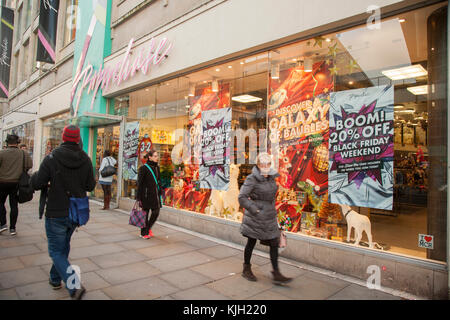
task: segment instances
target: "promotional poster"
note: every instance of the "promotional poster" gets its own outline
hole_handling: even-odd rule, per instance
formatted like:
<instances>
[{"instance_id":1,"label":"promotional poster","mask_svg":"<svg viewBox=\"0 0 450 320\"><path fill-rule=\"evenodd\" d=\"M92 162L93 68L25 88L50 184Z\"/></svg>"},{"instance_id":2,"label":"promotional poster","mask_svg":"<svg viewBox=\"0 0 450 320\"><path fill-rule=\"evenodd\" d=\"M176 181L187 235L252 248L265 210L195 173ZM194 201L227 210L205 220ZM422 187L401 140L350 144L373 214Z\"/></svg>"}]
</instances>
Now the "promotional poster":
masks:
<instances>
[{"instance_id":1,"label":"promotional poster","mask_svg":"<svg viewBox=\"0 0 450 320\"><path fill-rule=\"evenodd\" d=\"M0 33L1 37L0 54L0 98L9 98L9 85L11 62L11 55L13 39L14 23L14 11L5 7L1 7L1 24Z\"/></svg>"},{"instance_id":2,"label":"promotional poster","mask_svg":"<svg viewBox=\"0 0 450 320\"><path fill-rule=\"evenodd\" d=\"M58 20L59 0L49 0L47 1L41 1L40 6L39 18L38 35L37 52L36 61L39 61L54 64L56 59L55 46L56 48L57 26Z\"/></svg>"},{"instance_id":3,"label":"promotional poster","mask_svg":"<svg viewBox=\"0 0 450 320\"><path fill-rule=\"evenodd\" d=\"M393 126L394 114L393 104L394 100L394 90L392 86L388 85L332 93L330 99L330 128L329 151L330 160L329 167L329 203L392 210L393 200L393 184L394 130Z\"/></svg>"},{"instance_id":4,"label":"promotional poster","mask_svg":"<svg viewBox=\"0 0 450 320\"><path fill-rule=\"evenodd\" d=\"M202 126L203 130L202 141L202 159L199 171L200 184L200 188L220 190L228 190L229 182L230 148L230 142L232 113L231 108L220 108L222 109L211 110L202 112Z\"/></svg>"},{"instance_id":5,"label":"promotional poster","mask_svg":"<svg viewBox=\"0 0 450 320\"><path fill-rule=\"evenodd\" d=\"M316 217L322 208L323 199L327 197L328 183L328 166L329 112L329 96L334 87L333 78L329 70L332 65L322 61L314 63L312 72L305 72L302 66L279 71L279 79L270 79L270 89L268 117L269 135L269 149L273 155L278 157L278 171L281 175L277 180L279 187L276 206L278 213L278 221L287 231L298 232L301 228L302 216ZM308 228L314 228L316 223L307 224Z\"/></svg>"},{"instance_id":6,"label":"promotional poster","mask_svg":"<svg viewBox=\"0 0 450 320\"><path fill-rule=\"evenodd\" d=\"M139 122L131 122L126 124L123 146L123 156L124 160L123 167L123 180L137 180L138 155L139 139Z\"/></svg>"}]
</instances>

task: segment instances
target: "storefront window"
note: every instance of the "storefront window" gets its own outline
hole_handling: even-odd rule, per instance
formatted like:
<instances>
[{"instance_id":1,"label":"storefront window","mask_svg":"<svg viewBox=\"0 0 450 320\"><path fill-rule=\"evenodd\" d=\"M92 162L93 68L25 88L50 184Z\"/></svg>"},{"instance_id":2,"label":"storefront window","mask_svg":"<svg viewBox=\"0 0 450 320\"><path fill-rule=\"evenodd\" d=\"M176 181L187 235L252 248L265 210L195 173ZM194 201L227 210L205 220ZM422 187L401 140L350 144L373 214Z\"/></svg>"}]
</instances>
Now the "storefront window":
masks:
<instances>
[{"instance_id":1,"label":"storefront window","mask_svg":"<svg viewBox=\"0 0 450 320\"><path fill-rule=\"evenodd\" d=\"M447 119L446 80L447 58L447 2L381 20L379 26L367 25L318 37L217 66L115 98L114 103L115 114L127 116L127 126L124 133L123 197L135 198L137 170L142 165L142 157L150 147L160 152L160 163L165 191L163 198L166 206L241 222L243 209L238 204L239 189L255 164L257 154L264 151L270 152L280 176L277 180L279 187L276 202L279 223L286 231L391 252L444 261L446 257Z\"/></svg>"},{"instance_id":2,"label":"storefront window","mask_svg":"<svg viewBox=\"0 0 450 320\"><path fill-rule=\"evenodd\" d=\"M33 122L29 122L13 128L6 130L3 131L3 141L5 141L8 134L16 134L20 139L20 144L23 148L23 144L29 153L31 157L33 157L34 147L35 125L33 120ZM6 143L3 143L4 146L6 146Z\"/></svg>"},{"instance_id":3,"label":"storefront window","mask_svg":"<svg viewBox=\"0 0 450 320\"><path fill-rule=\"evenodd\" d=\"M70 117L70 113L68 112L49 118L45 119L43 122L43 135L41 155L41 161L57 147L62 143L62 133L67 121Z\"/></svg>"}]
</instances>

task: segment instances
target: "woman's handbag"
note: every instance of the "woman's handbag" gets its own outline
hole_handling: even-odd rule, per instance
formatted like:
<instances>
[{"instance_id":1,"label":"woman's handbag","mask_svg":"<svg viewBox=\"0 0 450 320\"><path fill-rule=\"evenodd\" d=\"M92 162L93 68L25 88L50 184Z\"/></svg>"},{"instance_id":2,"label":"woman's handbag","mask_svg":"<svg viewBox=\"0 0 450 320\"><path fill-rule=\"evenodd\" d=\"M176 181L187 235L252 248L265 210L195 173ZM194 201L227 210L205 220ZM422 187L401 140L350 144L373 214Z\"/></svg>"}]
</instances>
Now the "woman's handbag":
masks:
<instances>
[{"instance_id":1,"label":"woman's handbag","mask_svg":"<svg viewBox=\"0 0 450 320\"><path fill-rule=\"evenodd\" d=\"M107 158L108 164L109 165L105 166L101 172L101 176L104 178L111 176L115 174L116 174L117 170L114 166L111 165L109 158Z\"/></svg>"},{"instance_id":2,"label":"woman's handbag","mask_svg":"<svg viewBox=\"0 0 450 320\"><path fill-rule=\"evenodd\" d=\"M284 231L281 231L280 234L279 244L279 248L285 248L287 245L287 240L286 235Z\"/></svg>"},{"instance_id":3,"label":"woman's handbag","mask_svg":"<svg viewBox=\"0 0 450 320\"><path fill-rule=\"evenodd\" d=\"M146 217L147 213L141 208L140 203L138 206L138 201L136 201L130 214L129 224L140 228L144 228L146 224Z\"/></svg>"}]
</instances>

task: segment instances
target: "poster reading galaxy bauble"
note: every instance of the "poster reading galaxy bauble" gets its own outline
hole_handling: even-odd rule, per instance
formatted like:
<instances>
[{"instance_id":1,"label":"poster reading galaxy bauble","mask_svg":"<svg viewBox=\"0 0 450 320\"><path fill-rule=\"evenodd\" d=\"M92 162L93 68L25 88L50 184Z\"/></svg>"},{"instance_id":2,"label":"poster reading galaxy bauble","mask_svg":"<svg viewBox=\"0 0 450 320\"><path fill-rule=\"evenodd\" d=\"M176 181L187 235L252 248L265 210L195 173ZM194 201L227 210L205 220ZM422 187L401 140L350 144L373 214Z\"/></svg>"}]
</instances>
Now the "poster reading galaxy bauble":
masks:
<instances>
[{"instance_id":1,"label":"poster reading galaxy bauble","mask_svg":"<svg viewBox=\"0 0 450 320\"><path fill-rule=\"evenodd\" d=\"M338 204L392 210L393 200L393 160L394 154L393 129L394 111L393 113L394 91L392 86L388 85L332 93L330 99L329 124L330 128L329 147L329 202Z\"/></svg>"}]
</instances>

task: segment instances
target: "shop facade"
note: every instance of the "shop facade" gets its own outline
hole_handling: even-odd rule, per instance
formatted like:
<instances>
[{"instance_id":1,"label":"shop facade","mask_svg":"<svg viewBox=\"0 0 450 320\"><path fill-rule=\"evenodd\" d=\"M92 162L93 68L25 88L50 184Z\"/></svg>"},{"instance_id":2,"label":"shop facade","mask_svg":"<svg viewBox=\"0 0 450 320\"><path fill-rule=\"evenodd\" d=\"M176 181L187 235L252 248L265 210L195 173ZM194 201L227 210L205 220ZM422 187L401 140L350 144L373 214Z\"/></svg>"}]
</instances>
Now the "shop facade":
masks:
<instances>
[{"instance_id":1,"label":"shop facade","mask_svg":"<svg viewBox=\"0 0 450 320\"><path fill-rule=\"evenodd\" d=\"M246 240L238 233L243 210L236 201L239 189L251 171L258 153L269 151L280 174L276 205L279 224L287 231L289 245L280 255L365 280L370 277L374 265L379 271L381 286L402 290L429 298L448 298L448 216L447 199L448 20L447 1L377 1L377 7L363 1L351 8L340 8L332 0L327 4L334 16L323 16L310 4L300 4L296 1L283 1L278 11L284 16L275 15L272 1L207 1L147 34L132 28L151 13L157 15L164 5L148 6L128 19L125 4L112 1L110 9L113 39L110 44L105 33L98 35L104 64L94 65L88 82L82 76L71 92L82 92L72 100L71 111L85 129L89 153L99 167L104 150L110 150L119 162L119 170L113 187L118 207L128 210L133 206L136 194L137 169L143 164L143 157L151 148L159 151L165 206L159 219L191 230L240 244ZM340 205L350 205L354 219L349 221L349 210ZM257 16L249 16L255 5L260 9ZM74 76L84 75L74 64ZM355 227L348 238L349 224ZM101 198L101 192L96 190L93 196Z\"/></svg>"}]
</instances>

